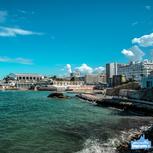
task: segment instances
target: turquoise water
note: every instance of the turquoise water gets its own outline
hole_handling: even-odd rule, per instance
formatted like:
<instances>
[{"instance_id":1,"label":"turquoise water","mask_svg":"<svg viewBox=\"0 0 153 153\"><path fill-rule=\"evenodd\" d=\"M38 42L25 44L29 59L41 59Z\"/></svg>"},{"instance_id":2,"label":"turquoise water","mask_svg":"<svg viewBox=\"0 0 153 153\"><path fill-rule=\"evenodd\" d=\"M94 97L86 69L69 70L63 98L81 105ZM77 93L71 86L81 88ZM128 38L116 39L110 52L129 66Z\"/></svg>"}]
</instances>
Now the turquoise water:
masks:
<instances>
[{"instance_id":1,"label":"turquoise water","mask_svg":"<svg viewBox=\"0 0 153 153\"><path fill-rule=\"evenodd\" d=\"M84 152L88 152L97 153L95 151L88 150L84 148L91 147L91 145L99 143L106 143L110 139L117 137L120 131L125 128L136 124L135 119L133 122L133 117L123 115L121 111L117 110L101 108L80 100L74 97L67 99L62 100L60 99L51 99L47 98L49 92L20 91L1 91L0 94L0 153L67 153Z\"/></svg>"}]
</instances>

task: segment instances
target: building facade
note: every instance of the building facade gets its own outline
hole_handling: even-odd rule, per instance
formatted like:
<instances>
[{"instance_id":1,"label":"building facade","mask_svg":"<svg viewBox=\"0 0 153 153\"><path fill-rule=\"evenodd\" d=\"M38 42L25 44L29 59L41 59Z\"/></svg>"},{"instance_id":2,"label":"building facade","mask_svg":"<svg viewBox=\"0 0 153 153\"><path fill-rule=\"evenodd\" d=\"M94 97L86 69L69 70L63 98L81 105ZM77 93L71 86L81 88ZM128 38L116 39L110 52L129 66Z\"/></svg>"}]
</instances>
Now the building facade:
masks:
<instances>
[{"instance_id":1,"label":"building facade","mask_svg":"<svg viewBox=\"0 0 153 153\"><path fill-rule=\"evenodd\" d=\"M17 81L24 82L36 82L41 80L45 78L43 77L45 76L37 74L23 73L12 73L7 76L7 77L11 78Z\"/></svg>"},{"instance_id":2,"label":"building facade","mask_svg":"<svg viewBox=\"0 0 153 153\"><path fill-rule=\"evenodd\" d=\"M61 80L62 81L58 80L53 80L52 85L55 86L61 86L65 87L70 86L80 86L84 85L84 81L75 81Z\"/></svg>"},{"instance_id":3,"label":"building facade","mask_svg":"<svg viewBox=\"0 0 153 153\"><path fill-rule=\"evenodd\" d=\"M6 76L8 77L6 77L9 83L11 83L11 82L15 84L14 86L17 88L22 89L28 89L35 85L37 84L35 83L41 82L44 78L44 76L42 75L37 74L33 74L25 73L26 74L22 73L18 73L16 74L12 73L8 75Z\"/></svg>"},{"instance_id":4,"label":"building facade","mask_svg":"<svg viewBox=\"0 0 153 153\"><path fill-rule=\"evenodd\" d=\"M95 85L101 83L106 83L106 75L104 74L89 74L85 76L85 84L90 85Z\"/></svg>"},{"instance_id":5,"label":"building facade","mask_svg":"<svg viewBox=\"0 0 153 153\"><path fill-rule=\"evenodd\" d=\"M125 75L127 79L131 79L134 80L139 81L143 78L141 77L146 77L151 73L149 72L153 71L153 61L150 61L146 60L142 62L132 62L129 64L122 64L118 65L118 75Z\"/></svg>"},{"instance_id":6,"label":"building facade","mask_svg":"<svg viewBox=\"0 0 153 153\"><path fill-rule=\"evenodd\" d=\"M118 74L118 64L116 63L107 63L106 66L106 80L108 85L111 86L112 86L112 82L113 76Z\"/></svg>"}]
</instances>

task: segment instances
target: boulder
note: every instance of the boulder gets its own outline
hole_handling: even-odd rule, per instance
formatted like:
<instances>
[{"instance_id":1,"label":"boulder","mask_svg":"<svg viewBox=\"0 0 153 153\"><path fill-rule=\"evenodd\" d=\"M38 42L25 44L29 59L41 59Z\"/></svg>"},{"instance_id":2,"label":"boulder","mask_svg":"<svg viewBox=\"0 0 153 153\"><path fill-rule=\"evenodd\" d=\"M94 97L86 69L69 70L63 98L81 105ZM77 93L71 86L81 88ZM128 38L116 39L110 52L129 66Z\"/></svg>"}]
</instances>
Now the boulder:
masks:
<instances>
[{"instance_id":1,"label":"boulder","mask_svg":"<svg viewBox=\"0 0 153 153\"><path fill-rule=\"evenodd\" d=\"M47 96L50 98L68 98L68 96L66 96L62 93L52 93Z\"/></svg>"}]
</instances>

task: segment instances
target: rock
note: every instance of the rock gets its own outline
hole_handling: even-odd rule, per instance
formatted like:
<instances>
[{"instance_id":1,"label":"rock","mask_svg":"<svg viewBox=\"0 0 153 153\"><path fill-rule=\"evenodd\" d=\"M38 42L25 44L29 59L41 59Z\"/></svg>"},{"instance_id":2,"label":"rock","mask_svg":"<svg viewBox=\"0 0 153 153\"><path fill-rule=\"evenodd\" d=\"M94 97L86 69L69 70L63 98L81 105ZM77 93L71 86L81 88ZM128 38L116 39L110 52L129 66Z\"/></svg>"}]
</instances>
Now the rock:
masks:
<instances>
[{"instance_id":1,"label":"rock","mask_svg":"<svg viewBox=\"0 0 153 153\"><path fill-rule=\"evenodd\" d=\"M62 93L52 93L48 95L48 98L68 98L68 96L66 96Z\"/></svg>"}]
</instances>

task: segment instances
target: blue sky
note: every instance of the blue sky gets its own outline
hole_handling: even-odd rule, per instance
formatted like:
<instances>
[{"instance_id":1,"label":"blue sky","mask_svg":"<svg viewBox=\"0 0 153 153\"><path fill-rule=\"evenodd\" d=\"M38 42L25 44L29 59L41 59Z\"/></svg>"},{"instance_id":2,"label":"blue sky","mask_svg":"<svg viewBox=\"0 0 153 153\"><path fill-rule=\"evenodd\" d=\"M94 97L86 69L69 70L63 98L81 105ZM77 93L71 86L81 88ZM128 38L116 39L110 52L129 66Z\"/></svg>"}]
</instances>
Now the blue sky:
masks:
<instances>
[{"instance_id":1,"label":"blue sky","mask_svg":"<svg viewBox=\"0 0 153 153\"><path fill-rule=\"evenodd\" d=\"M0 0L0 78L11 72L28 72L39 73L48 75L55 74L61 75L66 73L65 66L69 63L73 69L78 68L91 68L93 69L105 66L105 63L114 61L121 62L127 62L141 52L140 58L151 58L150 54L153 48L153 36L151 35L153 32L153 0L29 0ZM79 67L83 64L87 64L85 66ZM142 36L147 35L147 38Z\"/></svg>"}]
</instances>

